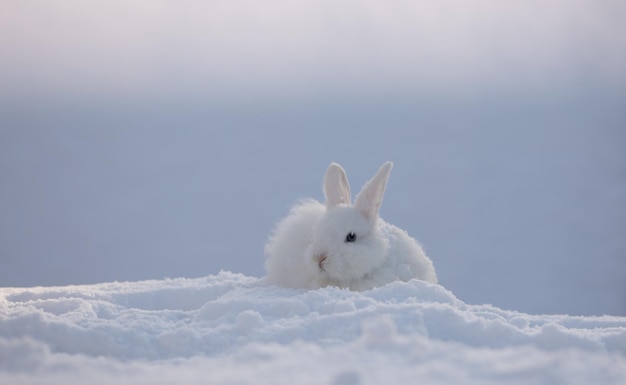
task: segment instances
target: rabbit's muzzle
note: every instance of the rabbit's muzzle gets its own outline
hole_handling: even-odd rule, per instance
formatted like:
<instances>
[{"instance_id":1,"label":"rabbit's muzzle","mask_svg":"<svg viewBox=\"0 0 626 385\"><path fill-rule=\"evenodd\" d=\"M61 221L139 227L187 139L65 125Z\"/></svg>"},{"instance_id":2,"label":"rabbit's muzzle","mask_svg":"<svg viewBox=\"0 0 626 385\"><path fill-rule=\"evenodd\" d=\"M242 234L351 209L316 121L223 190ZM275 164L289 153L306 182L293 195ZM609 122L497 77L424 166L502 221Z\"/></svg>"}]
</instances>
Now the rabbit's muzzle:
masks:
<instances>
[{"instance_id":1,"label":"rabbit's muzzle","mask_svg":"<svg viewBox=\"0 0 626 385\"><path fill-rule=\"evenodd\" d=\"M314 255L314 259L318 264L319 268L321 271L325 271L325 266L327 258L328 257L324 254Z\"/></svg>"}]
</instances>

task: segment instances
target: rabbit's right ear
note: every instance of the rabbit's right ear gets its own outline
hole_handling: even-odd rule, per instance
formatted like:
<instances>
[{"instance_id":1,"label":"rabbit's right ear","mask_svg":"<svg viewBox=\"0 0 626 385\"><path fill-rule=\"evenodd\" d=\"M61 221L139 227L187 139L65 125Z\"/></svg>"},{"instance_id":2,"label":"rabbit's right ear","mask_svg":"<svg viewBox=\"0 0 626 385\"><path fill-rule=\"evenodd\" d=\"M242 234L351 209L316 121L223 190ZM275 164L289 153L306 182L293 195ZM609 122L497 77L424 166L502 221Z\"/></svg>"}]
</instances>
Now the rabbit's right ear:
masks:
<instances>
[{"instance_id":1,"label":"rabbit's right ear","mask_svg":"<svg viewBox=\"0 0 626 385\"><path fill-rule=\"evenodd\" d=\"M393 166L393 162L386 162L379 170L375 176L371 180L365 184L360 193L356 196L355 206L367 219L373 223L378 217L378 213L382 202L385 189L389 175Z\"/></svg>"},{"instance_id":2,"label":"rabbit's right ear","mask_svg":"<svg viewBox=\"0 0 626 385\"><path fill-rule=\"evenodd\" d=\"M332 162L328 168L324 180L324 191L327 209L331 209L340 204L351 205L351 195L348 180L345 172L339 164Z\"/></svg>"}]
</instances>

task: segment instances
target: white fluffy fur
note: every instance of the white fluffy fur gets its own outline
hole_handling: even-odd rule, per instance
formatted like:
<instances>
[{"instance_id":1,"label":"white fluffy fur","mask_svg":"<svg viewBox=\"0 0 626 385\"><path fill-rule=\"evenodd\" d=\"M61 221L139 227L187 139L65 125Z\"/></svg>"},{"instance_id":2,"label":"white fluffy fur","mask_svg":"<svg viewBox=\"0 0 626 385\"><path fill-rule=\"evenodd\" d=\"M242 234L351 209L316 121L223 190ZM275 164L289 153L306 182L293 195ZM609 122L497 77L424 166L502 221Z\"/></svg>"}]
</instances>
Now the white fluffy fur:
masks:
<instances>
[{"instance_id":1,"label":"white fluffy fur","mask_svg":"<svg viewBox=\"0 0 626 385\"><path fill-rule=\"evenodd\" d=\"M356 290L366 290L398 280L407 281L414 278L433 283L438 282L433 265L418 243L404 231L382 220L378 215L388 177L393 163L388 162L383 165L374 178L367 183L357 197L354 206L350 205L350 190L345 172L339 165L332 163L327 171L324 183L326 205L314 200L305 200L294 206L287 217L277 225L265 248L266 257L267 283L286 287L314 289L329 285ZM348 233L356 233L356 242L345 242Z\"/></svg>"}]
</instances>

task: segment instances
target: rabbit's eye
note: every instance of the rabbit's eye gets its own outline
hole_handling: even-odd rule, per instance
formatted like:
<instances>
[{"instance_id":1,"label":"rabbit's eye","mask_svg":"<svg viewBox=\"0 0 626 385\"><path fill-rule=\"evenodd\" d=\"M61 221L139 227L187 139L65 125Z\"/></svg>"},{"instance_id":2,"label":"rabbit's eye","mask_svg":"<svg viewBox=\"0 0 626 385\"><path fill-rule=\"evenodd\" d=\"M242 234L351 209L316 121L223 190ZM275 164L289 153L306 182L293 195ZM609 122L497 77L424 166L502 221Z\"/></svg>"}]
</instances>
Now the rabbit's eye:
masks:
<instances>
[{"instance_id":1,"label":"rabbit's eye","mask_svg":"<svg viewBox=\"0 0 626 385\"><path fill-rule=\"evenodd\" d=\"M356 234L353 232L351 232L347 234L345 240L346 243L351 242L355 242L356 238Z\"/></svg>"}]
</instances>

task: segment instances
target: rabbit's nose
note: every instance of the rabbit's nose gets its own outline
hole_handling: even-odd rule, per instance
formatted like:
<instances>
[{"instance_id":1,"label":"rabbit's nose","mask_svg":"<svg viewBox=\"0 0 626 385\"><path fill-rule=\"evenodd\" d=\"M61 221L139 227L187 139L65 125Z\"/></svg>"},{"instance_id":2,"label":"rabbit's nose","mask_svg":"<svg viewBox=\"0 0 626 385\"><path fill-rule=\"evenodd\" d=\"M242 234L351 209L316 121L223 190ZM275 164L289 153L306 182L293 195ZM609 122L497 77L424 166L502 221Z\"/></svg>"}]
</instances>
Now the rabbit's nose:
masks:
<instances>
[{"instance_id":1,"label":"rabbit's nose","mask_svg":"<svg viewBox=\"0 0 626 385\"><path fill-rule=\"evenodd\" d=\"M323 271L325 270L324 267L327 256L324 254L318 254L320 255L315 255L314 258L318 263L319 269Z\"/></svg>"}]
</instances>

